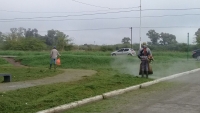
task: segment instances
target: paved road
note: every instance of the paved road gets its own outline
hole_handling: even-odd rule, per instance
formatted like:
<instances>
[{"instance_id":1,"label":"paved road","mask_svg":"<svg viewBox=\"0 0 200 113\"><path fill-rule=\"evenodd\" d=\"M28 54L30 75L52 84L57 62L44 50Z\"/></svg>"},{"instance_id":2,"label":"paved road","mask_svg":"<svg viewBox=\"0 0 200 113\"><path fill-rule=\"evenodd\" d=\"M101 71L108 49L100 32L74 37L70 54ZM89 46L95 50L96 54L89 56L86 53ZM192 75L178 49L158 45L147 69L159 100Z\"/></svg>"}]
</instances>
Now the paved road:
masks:
<instances>
[{"instance_id":1,"label":"paved road","mask_svg":"<svg viewBox=\"0 0 200 113\"><path fill-rule=\"evenodd\" d=\"M108 99L92 104L81 107L77 109L68 111L67 113L82 113L90 112L93 113L125 113L200 113L200 71L193 74L187 75L168 81L164 82L138 90L134 91L118 96Z\"/></svg>"}]
</instances>

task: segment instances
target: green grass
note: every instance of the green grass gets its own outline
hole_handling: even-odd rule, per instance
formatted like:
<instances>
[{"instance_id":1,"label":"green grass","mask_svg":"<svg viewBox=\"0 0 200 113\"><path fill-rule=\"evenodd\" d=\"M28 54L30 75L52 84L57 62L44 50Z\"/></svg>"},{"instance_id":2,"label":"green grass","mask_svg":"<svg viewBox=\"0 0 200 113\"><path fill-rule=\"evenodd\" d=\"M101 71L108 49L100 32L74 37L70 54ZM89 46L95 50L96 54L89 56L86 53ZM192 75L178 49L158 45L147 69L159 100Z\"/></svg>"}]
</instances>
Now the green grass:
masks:
<instances>
[{"instance_id":1,"label":"green grass","mask_svg":"<svg viewBox=\"0 0 200 113\"><path fill-rule=\"evenodd\" d=\"M149 79L143 79L124 74L118 74L112 71L107 70L109 71L102 71L91 77L88 77L82 80L74 82L68 83L61 83L43 86L31 87L32 88L20 89L15 91L11 91L4 93L0 93L0 95L4 95L0 97L0 106L1 112L7 112L24 113L32 113L41 110L56 106L63 104L69 103L75 101L89 97L90 97L104 93L113 90L126 87L132 85L145 82L151 80Z\"/></svg>"},{"instance_id":2,"label":"green grass","mask_svg":"<svg viewBox=\"0 0 200 113\"><path fill-rule=\"evenodd\" d=\"M36 68L28 67L24 68L26 67L20 67L8 66L4 66L2 67L1 65L0 69L0 73L8 73L12 75L12 80L10 81L15 82L20 81L31 80L40 79L46 77L54 76L65 71L62 70L56 70L55 72L52 70L50 70L46 68ZM1 76L0 81L3 81L3 77L2 78Z\"/></svg>"},{"instance_id":3,"label":"green grass","mask_svg":"<svg viewBox=\"0 0 200 113\"><path fill-rule=\"evenodd\" d=\"M26 55L24 56L34 55L32 56L39 55L48 55L50 54L50 50L48 51L39 51L41 52L37 51L19 51L10 50L6 51L0 51L0 56L3 55L8 55L19 56L23 56ZM96 51L98 52L88 51L61 51L59 52L63 55L86 55L101 56L110 56L110 52L100 52Z\"/></svg>"},{"instance_id":4,"label":"green grass","mask_svg":"<svg viewBox=\"0 0 200 113\"><path fill-rule=\"evenodd\" d=\"M141 89L132 91L124 94L123 95L119 95L115 97L108 99L104 99L103 101L99 101L91 104L88 104L74 108L75 109L70 109L62 113L105 113L124 113L122 112L114 112L117 107L125 105L129 105L138 106L139 102L141 102L141 100L147 100L151 99L152 95L154 95L154 97L159 96L160 96L161 93L167 93L165 92L172 90L170 89L178 88L182 87L182 83L178 82L170 82L168 81L164 82L158 83L148 87L148 88ZM130 102L129 100L131 100L131 104ZM129 99L130 98L132 99Z\"/></svg>"},{"instance_id":5,"label":"green grass","mask_svg":"<svg viewBox=\"0 0 200 113\"><path fill-rule=\"evenodd\" d=\"M174 58L174 59L166 61L161 61L157 62L159 63L155 62L152 64L151 64L153 68L154 72L153 76L151 77L155 78L159 78L167 76L174 74L183 72L195 69L200 68L200 62L198 61L193 60L195 59L189 59L188 61L185 59Z\"/></svg>"},{"instance_id":6,"label":"green grass","mask_svg":"<svg viewBox=\"0 0 200 113\"><path fill-rule=\"evenodd\" d=\"M153 56L165 56L176 57L183 58L187 58L187 52L178 52L174 51L162 52L158 51L160 52L153 52ZM189 53L189 57L191 57L191 53Z\"/></svg>"},{"instance_id":7,"label":"green grass","mask_svg":"<svg viewBox=\"0 0 200 113\"><path fill-rule=\"evenodd\" d=\"M62 55L61 58L61 68L74 68L91 69L97 67L101 67L108 66L108 65L112 58L109 56L101 56L79 55ZM50 60L49 56L47 55L40 55L36 56L31 56L27 57L25 56L17 58L15 59L21 61L22 64L30 66L47 66L49 64Z\"/></svg>"},{"instance_id":8,"label":"green grass","mask_svg":"<svg viewBox=\"0 0 200 113\"><path fill-rule=\"evenodd\" d=\"M61 61L61 68L86 69L94 69L98 73L90 77L86 77L83 79L78 81L67 83L60 83L42 86L33 87L0 93L0 111L8 113L12 112L21 113L35 112L41 110L72 102L78 100L97 95L110 91L130 86L152 80L153 79L143 79L134 77L133 75L138 75L138 69L140 61L137 57L114 57L110 56L108 52L107 53L101 52L62 52ZM186 58L185 53L170 52L155 52L154 55L155 60L152 65L153 67L154 74L150 76L157 78L163 77L168 75L193 69L200 67L200 62L196 62L192 60L187 61ZM37 72L40 75L29 79L35 79L40 77L41 69L46 69L49 65L49 52L23 52L7 51L7 53L0 52L0 54L18 55L17 60L21 61L22 64L32 67L30 73L32 77L36 74L31 71L38 68ZM13 73L18 70L11 67L5 67L9 72L13 71ZM22 68L23 71L18 72L25 72L21 75L27 76L28 68ZM48 71L42 71L43 72L48 73ZM0 60L0 62L5 62L3 61Z\"/></svg>"},{"instance_id":9,"label":"green grass","mask_svg":"<svg viewBox=\"0 0 200 113\"><path fill-rule=\"evenodd\" d=\"M111 54L110 53L112 52L101 52L97 51L93 52L89 51L68 51L66 52L62 52L62 54L73 55L87 55L100 56L110 56Z\"/></svg>"},{"instance_id":10,"label":"green grass","mask_svg":"<svg viewBox=\"0 0 200 113\"><path fill-rule=\"evenodd\" d=\"M4 65L9 63L5 60L1 58L0 59L0 65Z\"/></svg>"},{"instance_id":11,"label":"green grass","mask_svg":"<svg viewBox=\"0 0 200 113\"><path fill-rule=\"evenodd\" d=\"M38 55L49 54L49 52L43 51L39 52L35 51L19 51L10 50L6 51L0 51L0 55L6 55L19 56L23 56L26 55L24 56L33 55Z\"/></svg>"},{"instance_id":12,"label":"green grass","mask_svg":"<svg viewBox=\"0 0 200 113\"><path fill-rule=\"evenodd\" d=\"M13 66L7 62L7 61L0 57L0 66Z\"/></svg>"}]
</instances>

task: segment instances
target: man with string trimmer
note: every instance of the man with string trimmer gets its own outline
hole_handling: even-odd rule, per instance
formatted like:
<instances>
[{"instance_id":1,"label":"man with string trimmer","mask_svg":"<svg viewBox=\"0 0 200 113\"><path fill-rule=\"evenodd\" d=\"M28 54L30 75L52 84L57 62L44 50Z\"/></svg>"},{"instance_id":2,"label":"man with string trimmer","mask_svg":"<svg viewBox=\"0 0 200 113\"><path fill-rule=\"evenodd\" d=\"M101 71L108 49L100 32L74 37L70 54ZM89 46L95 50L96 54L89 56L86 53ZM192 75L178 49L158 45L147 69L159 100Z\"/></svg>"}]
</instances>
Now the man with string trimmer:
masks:
<instances>
[{"instance_id":1,"label":"man with string trimmer","mask_svg":"<svg viewBox=\"0 0 200 113\"><path fill-rule=\"evenodd\" d=\"M143 79L145 73L146 77L147 79L149 74L153 74L152 67L151 69L150 62L154 60L153 59L152 54L150 49L148 48L146 43L144 43L143 42L142 47L139 51L138 53L138 57L141 61L139 75L141 75Z\"/></svg>"}]
</instances>

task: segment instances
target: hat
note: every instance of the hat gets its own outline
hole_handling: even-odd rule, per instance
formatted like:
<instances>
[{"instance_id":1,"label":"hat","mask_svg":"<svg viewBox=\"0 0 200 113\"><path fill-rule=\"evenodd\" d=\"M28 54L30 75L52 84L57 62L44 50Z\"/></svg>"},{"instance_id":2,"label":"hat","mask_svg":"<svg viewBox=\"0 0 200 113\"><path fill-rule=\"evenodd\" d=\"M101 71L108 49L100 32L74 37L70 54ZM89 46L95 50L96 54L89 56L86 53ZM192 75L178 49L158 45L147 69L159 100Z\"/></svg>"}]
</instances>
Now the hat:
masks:
<instances>
[{"instance_id":1,"label":"hat","mask_svg":"<svg viewBox=\"0 0 200 113\"><path fill-rule=\"evenodd\" d=\"M143 42L142 45L147 45L146 42Z\"/></svg>"},{"instance_id":2,"label":"hat","mask_svg":"<svg viewBox=\"0 0 200 113\"><path fill-rule=\"evenodd\" d=\"M146 42L143 42L142 45L142 47L147 47L147 46Z\"/></svg>"},{"instance_id":3,"label":"hat","mask_svg":"<svg viewBox=\"0 0 200 113\"><path fill-rule=\"evenodd\" d=\"M56 49L56 46L55 46L52 48Z\"/></svg>"}]
</instances>

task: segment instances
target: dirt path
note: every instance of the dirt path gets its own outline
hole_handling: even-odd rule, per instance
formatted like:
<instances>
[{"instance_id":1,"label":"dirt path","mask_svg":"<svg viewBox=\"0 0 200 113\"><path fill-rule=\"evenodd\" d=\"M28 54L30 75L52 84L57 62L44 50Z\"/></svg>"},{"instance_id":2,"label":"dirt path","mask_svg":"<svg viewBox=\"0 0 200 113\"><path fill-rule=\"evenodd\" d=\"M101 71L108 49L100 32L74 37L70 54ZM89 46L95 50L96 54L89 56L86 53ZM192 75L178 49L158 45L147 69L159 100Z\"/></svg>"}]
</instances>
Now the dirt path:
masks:
<instances>
[{"instance_id":1,"label":"dirt path","mask_svg":"<svg viewBox=\"0 0 200 113\"><path fill-rule=\"evenodd\" d=\"M0 84L0 92L8 91L10 90L14 90L22 88L32 87L34 86L50 84L62 82L67 82L76 81L82 79L84 77L93 75L97 72L93 70L71 69L63 69L65 72L61 74L51 77L47 77L42 79L34 80L25 81L17 82L1 83ZM3 58L6 60L10 63L14 65L15 66L24 66L19 63L20 62L15 62L13 58Z\"/></svg>"},{"instance_id":2,"label":"dirt path","mask_svg":"<svg viewBox=\"0 0 200 113\"><path fill-rule=\"evenodd\" d=\"M1 57L6 60L6 61L14 66L20 66L25 67L25 66L20 64L20 62L16 62L13 58L14 57Z\"/></svg>"}]
</instances>

